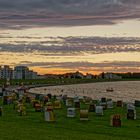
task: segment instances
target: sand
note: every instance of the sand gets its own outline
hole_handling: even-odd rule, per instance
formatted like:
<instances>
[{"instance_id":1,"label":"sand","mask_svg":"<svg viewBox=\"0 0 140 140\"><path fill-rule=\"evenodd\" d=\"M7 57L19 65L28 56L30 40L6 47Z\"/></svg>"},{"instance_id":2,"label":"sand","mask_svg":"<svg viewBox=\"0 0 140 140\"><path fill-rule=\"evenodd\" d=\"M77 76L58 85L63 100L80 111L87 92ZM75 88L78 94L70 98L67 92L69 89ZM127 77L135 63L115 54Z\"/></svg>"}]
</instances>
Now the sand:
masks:
<instances>
[{"instance_id":1,"label":"sand","mask_svg":"<svg viewBox=\"0 0 140 140\"><path fill-rule=\"evenodd\" d=\"M50 93L54 95L61 95L59 94L67 95L71 97L76 95L83 96L87 96L93 98L91 99L96 99L96 100L101 98L104 97L113 99L114 101L121 100L125 101L126 102L133 102L136 100L140 100L140 81L121 81L117 82L103 82L83 84L69 85L57 86L43 87L30 89L30 92L42 94L46 94ZM107 92L106 89L108 88L112 88L115 90L112 92Z\"/></svg>"}]
</instances>

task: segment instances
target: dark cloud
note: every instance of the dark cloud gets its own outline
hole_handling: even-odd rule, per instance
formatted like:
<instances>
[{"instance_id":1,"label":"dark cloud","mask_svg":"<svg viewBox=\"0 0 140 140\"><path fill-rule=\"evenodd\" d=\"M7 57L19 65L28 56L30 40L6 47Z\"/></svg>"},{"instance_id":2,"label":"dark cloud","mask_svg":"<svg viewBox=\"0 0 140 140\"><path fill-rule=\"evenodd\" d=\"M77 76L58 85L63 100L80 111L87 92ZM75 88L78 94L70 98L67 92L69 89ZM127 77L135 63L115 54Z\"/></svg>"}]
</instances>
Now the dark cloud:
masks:
<instances>
[{"instance_id":1,"label":"dark cloud","mask_svg":"<svg viewBox=\"0 0 140 140\"><path fill-rule=\"evenodd\" d=\"M62 38L58 37L59 38L49 38L52 40L48 40L50 39L45 37L46 41L41 41L39 40L34 42L34 41L27 42L25 41L13 41L8 44L0 44L0 51L12 52L25 53L32 52L32 53L36 52L36 54L43 55L57 55L57 54L62 56L65 55L73 55L77 54L79 55L84 53L97 54L109 53L126 52L140 52L140 38L116 38L96 37L65 37L67 38L61 37ZM36 39L36 38L37 37L33 38Z\"/></svg>"},{"instance_id":2,"label":"dark cloud","mask_svg":"<svg viewBox=\"0 0 140 140\"><path fill-rule=\"evenodd\" d=\"M140 62L134 61L117 61L107 62L93 63L85 61L86 62L78 62L80 61L74 62L33 62L33 63L30 61L25 61L27 62L21 61L19 65L23 65L31 67L37 67L35 66L48 69L51 68L56 69L54 68L58 69L56 68L63 69L67 69L75 71L75 70L86 71L97 71L101 72L102 71L107 72L111 71L109 72L128 72L132 71L134 72L138 72L140 67Z\"/></svg>"},{"instance_id":3,"label":"dark cloud","mask_svg":"<svg viewBox=\"0 0 140 140\"><path fill-rule=\"evenodd\" d=\"M83 25L105 24L112 24L116 23L116 20L127 19L140 18L140 1L138 0L13 0L11 3L11 0L0 0L0 27L3 28L12 28L17 29L34 27L35 26L62 26Z\"/></svg>"},{"instance_id":4,"label":"dark cloud","mask_svg":"<svg viewBox=\"0 0 140 140\"><path fill-rule=\"evenodd\" d=\"M98 68L96 67L100 68L99 67L101 68L114 67L114 68L119 67L117 68L122 67L120 68L124 67L131 68L129 67L134 68L139 68L140 66L140 62L134 61L110 61L112 62L108 61L106 63L106 61L98 63L83 61L85 62L81 61L83 62L80 61L79 63L79 61L75 62L40 62L24 61L20 61L20 64L18 65L24 65L32 67L36 66L40 67L53 68L51 67L56 68L78 68L80 67L87 68L85 67L90 68Z\"/></svg>"}]
</instances>

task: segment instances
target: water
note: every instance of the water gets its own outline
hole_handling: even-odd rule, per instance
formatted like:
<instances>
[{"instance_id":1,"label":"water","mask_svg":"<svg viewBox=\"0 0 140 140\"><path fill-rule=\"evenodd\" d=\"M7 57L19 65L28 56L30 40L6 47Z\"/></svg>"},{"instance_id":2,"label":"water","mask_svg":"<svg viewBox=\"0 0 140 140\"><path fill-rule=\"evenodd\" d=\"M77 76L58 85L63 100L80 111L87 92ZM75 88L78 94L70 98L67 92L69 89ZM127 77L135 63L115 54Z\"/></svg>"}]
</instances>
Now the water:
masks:
<instances>
[{"instance_id":1,"label":"water","mask_svg":"<svg viewBox=\"0 0 140 140\"><path fill-rule=\"evenodd\" d=\"M111 98L115 101L120 100L122 100L126 102L133 102L136 100L140 100L140 81L122 81L120 82L104 82L96 83L82 84L70 85L56 86L46 87L42 87L31 89L30 88L30 92L43 94L47 94L49 93L57 95L63 94L67 95L71 97L76 95L83 96L87 96L92 98L93 99L99 99L103 97L110 98ZM106 89L108 88L112 88L115 90L112 92L107 92Z\"/></svg>"}]
</instances>

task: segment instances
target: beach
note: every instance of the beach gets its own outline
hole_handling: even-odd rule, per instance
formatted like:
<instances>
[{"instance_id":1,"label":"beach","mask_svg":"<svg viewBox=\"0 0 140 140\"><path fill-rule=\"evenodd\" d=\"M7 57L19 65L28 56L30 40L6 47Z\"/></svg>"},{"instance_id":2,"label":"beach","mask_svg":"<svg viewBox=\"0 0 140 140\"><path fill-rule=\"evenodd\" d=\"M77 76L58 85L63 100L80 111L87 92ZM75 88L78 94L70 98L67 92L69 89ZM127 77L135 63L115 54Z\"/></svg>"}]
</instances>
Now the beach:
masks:
<instances>
[{"instance_id":1,"label":"beach","mask_svg":"<svg viewBox=\"0 0 140 140\"><path fill-rule=\"evenodd\" d=\"M97 100L103 97L110 98L114 101L121 100L122 100L125 102L133 102L136 100L140 100L140 81L120 81L116 82L101 82L93 83L81 84L67 85L51 86L45 87L31 88L29 92L40 94L46 94L50 93L53 95L66 95L70 97L72 97L76 95L81 96L86 96L90 97L94 100ZM105 90L109 88L113 88L114 91L112 92L108 92Z\"/></svg>"}]
</instances>

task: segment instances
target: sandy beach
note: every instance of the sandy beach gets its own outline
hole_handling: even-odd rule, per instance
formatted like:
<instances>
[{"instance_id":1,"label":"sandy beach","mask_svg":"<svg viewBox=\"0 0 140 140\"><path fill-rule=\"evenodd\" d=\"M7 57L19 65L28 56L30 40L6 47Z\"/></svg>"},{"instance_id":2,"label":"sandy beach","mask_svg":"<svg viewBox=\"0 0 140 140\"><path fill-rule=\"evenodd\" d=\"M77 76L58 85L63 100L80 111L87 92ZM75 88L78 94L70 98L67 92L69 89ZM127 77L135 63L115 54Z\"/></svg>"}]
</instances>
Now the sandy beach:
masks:
<instances>
[{"instance_id":1,"label":"sandy beach","mask_svg":"<svg viewBox=\"0 0 140 140\"><path fill-rule=\"evenodd\" d=\"M54 95L58 95L63 94L70 96L70 97L73 96L77 95L82 96L87 96L92 98L93 99L99 99L102 97L110 98L114 100L114 101L118 100L122 100L126 102L133 102L136 100L140 100L140 81L120 81L118 82L106 82L82 84L70 85L54 86L46 87L42 87L30 89L30 92L42 94L46 94L50 93ZM112 92L107 92L106 89L108 88L112 88L115 90Z\"/></svg>"}]
</instances>

